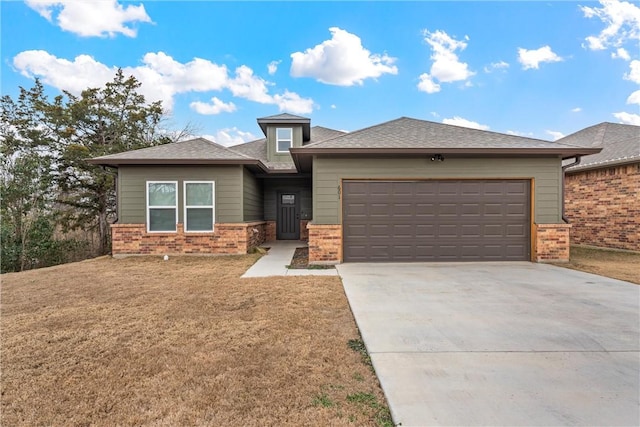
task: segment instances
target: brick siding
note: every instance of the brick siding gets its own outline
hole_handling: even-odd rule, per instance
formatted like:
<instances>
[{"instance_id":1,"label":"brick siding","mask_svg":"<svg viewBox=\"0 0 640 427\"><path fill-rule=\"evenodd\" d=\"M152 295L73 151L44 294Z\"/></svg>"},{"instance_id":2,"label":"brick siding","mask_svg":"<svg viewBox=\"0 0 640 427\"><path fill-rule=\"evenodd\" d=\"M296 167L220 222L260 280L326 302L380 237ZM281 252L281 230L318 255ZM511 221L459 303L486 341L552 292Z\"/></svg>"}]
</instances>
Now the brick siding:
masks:
<instances>
[{"instance_id":1,"label":"brick siding","mask_svg":"<svg viewBox=\"0 0 640 427\"><path fill-rule=\"evenodd\" d=\"M581 244L602 247L640 251L640 163L567 174L565 180L565 215L573 226L571 236L571 244Z\"/></svg>"},{"instance_id":2,"label":"brick siding","mask_svg":"<svg viewBox=\"0 0 640 427\"><path fill-rule=\"evenodd\" d=\"M535 241L535 262L568 262L570 254L570 236L571 224L536 224Z\"/></svg>"},{"instance_id":3,"label":"brick siding","mask_svg":"<svg viewBox=\"0 0 640 427\"><path fill-rule=\"evenodd\" d=\"M252 222L250 223L222 224L216 224L213 233L184 233L183 224L177 224L177 233L147 233L145 224L115 224L111 225L112 237L112 256L133 255L195 254L246 254L253 248L263 243L266 238L266 222Z\"/></svg>"},{"instance_id":4,"label":"brick siding","mask_svg":"<svg viewBox=\"0 0 640 427\"><path fill-rule=\"evenodd\" d=\"M266 221L266 241L273 241L277 240L277 230L276 221ZM308 241L309 235L307 225L310 222L307 220L300 220L300 241Z\"/></svg>"},{"instance_id":5,"label":"brick siding","mask_svg":"<svg viewBox=\"0 0 640 427\"><path fill-rule=\"evenodd\" d=\"M308 225L310 221L308 220L300 220L300 240L303 241L307 241L309 240L309 236Z\"/></svg>"},{"instance_id":6,"label":"brick siding","mask_svg":"<svg viewBox=\"0 0 640 427\"><path fill-rule=\"evenodd\" d=\"M275 241L277 236L276 229L276 222L274 221L267 221L266 224L266 241Z\"/></svg>"},{"instance_id":7,"label":"brick siding","mask_svg":"<svg viewBox=\"0 0 640 427\"><path fill-rule=\"evenodd\" d=\"M309 252L309 264L336 264L341 262L342 258L342 229L341 225L317 225L309 222L308 226Z\"/></svg>"}]
</instances>

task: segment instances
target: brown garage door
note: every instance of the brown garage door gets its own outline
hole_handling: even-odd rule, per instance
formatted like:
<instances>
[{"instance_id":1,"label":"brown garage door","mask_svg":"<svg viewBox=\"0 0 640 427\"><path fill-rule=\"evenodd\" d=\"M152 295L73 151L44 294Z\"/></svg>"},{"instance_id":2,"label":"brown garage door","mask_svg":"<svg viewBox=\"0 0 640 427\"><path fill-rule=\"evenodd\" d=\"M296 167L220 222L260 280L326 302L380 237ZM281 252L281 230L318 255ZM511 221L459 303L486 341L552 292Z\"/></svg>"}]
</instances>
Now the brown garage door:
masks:
<instances>
[{"instance_id":1,"label":"brown garage door","mask_svg":"<svg viewBox=\"0 0 640 427\"><path fill-rule=\"evenodd\" d=\"M345 262L434 261L483 261L530 260L530 182L526 180L431 180L427 181L343 181L343 245Z\"/></svg>"}]
</instances>

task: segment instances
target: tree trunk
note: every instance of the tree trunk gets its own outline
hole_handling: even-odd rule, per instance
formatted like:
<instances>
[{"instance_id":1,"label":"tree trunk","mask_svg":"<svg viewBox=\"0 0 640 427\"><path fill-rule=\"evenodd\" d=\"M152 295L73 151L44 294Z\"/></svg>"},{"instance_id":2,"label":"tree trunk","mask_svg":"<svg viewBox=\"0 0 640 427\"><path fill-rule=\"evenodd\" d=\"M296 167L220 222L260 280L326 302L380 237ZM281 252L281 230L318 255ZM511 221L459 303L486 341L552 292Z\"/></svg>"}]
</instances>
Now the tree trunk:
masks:
<instances>
[{"instance_id":1,"label":"tree trunk","mask_svg":"<svg viewBox=\"0 0 640 427\"><path fill-rule=\"evenodd\" d=\"M100 251L100 255L104 255L109 253L110 251L109 245L110 241L110 225L107 218L106 206L99 214L99 237Z\"/></svg>"}]
</instances>

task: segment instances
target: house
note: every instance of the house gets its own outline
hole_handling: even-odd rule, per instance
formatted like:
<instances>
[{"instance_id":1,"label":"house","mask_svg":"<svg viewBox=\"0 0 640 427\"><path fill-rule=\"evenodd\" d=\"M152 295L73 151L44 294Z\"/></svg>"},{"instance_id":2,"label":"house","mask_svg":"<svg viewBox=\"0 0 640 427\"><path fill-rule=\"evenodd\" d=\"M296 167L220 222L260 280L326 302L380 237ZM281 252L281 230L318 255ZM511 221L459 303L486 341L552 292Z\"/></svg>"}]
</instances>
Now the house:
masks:
<instances>
[{"instance_id":1,"label":"house","mask_svg":"<svg viewBox=\"0 0 640 427\"><path fill-rule=\"evenodd\" d=\"M368 261L473 261L514 260L551 261L569 259L569 225L562 221L562 160L597 153L600 148L576 146L425 121L404 117L349 133L311 125L310 119L288 114L280 114L256 120L265 138L227 148L201 138L90 159L95 164L117 168L117 222L112 225L113 255L192 253L244 253L265 241L277 239L308 240L310 264Z\"/></svg>"},{"instance_id":2,"label":"house","mask_svg":"<svg viewBox=\"0 0 640 427\"><path fill-rule=\"evenodd\" d=\"M565 188L565 216L572 225L571 242L575 244L640 251L640 126L609 123L602 123L582 130L557 141L568 145L603 148L601 152L583 157L578 164L566 167Z\"/></svg>"}]
</instances>

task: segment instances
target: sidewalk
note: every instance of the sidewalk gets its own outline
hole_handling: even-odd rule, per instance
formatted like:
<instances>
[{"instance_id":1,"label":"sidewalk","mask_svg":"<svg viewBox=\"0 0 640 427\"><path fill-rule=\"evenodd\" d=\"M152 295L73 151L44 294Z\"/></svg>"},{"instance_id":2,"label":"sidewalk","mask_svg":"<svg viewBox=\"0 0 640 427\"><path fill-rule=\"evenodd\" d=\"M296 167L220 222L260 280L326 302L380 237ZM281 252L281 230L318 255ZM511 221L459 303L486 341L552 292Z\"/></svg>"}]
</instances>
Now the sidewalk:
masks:
<instances>
[{"instance_id":1,"label":"sidewalk","mask_svg":"<svg viewBox=\"0 0 640 427\"><path fill-rule=\"evenodd\" d=\"M270 248L268 252L246 271L242 278L259 277L288 276L338 276L338 272L335 268L331 269L289 269L285 266L290 265L296 248L307 246L307 242L301 241L274 241L266 243L260 246Z\"/></svg>"}]
</instances>

